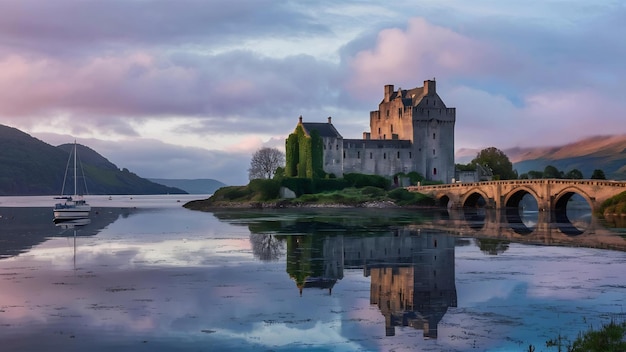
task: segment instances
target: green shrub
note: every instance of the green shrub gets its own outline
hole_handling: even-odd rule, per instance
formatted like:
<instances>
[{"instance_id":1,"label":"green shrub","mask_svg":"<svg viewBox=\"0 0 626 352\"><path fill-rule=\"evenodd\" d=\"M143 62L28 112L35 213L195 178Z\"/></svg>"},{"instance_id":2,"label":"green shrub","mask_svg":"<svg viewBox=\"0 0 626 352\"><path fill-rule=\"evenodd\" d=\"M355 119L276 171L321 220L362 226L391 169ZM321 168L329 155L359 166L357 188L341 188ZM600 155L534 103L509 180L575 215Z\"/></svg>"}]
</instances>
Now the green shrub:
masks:
<instances>
[{"instance_id":1,"label":"green shrub","mask_svg":"<svg viewBox=\"0 0 626 352\"><path fill-rule=\"evenodd\" d=\"M254 194L254 200L259 201L265 201L279 198L279 192L281 184L280 181L275 180L271 179L256 179L250 181L248 187Z\"/></svg>"},{"instance_id":2,"label":"green shrub","mask_svg":"<svg viewBox=\"0 0 626 352\"><path fill-rule=\"evenodd\" d=\"M396 201L405 201L412 200L414 197L413 193L408 191L404 188L397 188L393 190L389 192L388 191L388 196L392 199Z\"/></svg>"},{"instance_id":3,"label":"green shrub","mask_svg":"<svg viewBox=\"0 0 626 352\"><path fill-rule=\"evenodd\" d=\"M253 192L246 186L226 186L228 187L223 187L217 190L211 198L215 200L225 200L229 201L241 199L250 196Z\"/></svg>"},{"instance_id":4,"label":"green shrub","mask_svg":"<svg viewBox=\"0 0 626 352\"><path fill-rule=\"evenodd\" d=\"M374 175L370 175L354 173L347 173L349 174L344 174L344 178L352 187L361 188L368 186L378 187L384 189L389 189L391 182L390 180L382 176Z\"/></svg>"},{"instance_id":5,"label":"green shrub","mask_svg":"<svg viewBox=\"0 0 626 352\"><path fill-rule=\"evenodd\" d=\"M314 180L313 185L313 191L316 193L327 192L341 190L349 186L349 183L344 179L335 179L329 178L331 179L318 179Z\"/></svg>"},{"instance_id":6,"label":"green shrub","mask_svg":"<svg viewBox=\"0 0 626 352\"><path fill-rule=\"evenodd\" d=\"M298 201L305 203L312 202L317 202L319 199L319 195L317 194L304 194L298 198Z\"/></svg>"},{"instance_id":7,"label":"green shrub","mask_svg":"<svg viewBox=\"0 0 626 352\"><path fill-rule=\"evenodd\" d=\"M432 198L421 193L411 192L403 188L397 188L387 193L391 199L395 200L396 204L403 206L414 205L427 206L431 206L435 204L435 200Z\"/></svg>"},{"instance_id":8,"label":"green shrub","mask_svg":"<svg viewBox=\"0 0 626 352\"><path fill-rule=\"evenodd\" d=\"M306 178L290 177L286 177L280 180L280 185L284 187L288 188L294 192L298 197L304 194L308 194L313 193L313 180Z\"/></svg>"},{"instance_id":9,"label":"green shrub","mask_svg":"<svg viewBox=\"0 0 626 352\"><path fill-rule=\"evenodd\" d=\"M385 190L377 187L371 186L366 186L361 189L361 194L372 197L381 197L385 195L386 194Z\"/></svg>"}]
</instances>

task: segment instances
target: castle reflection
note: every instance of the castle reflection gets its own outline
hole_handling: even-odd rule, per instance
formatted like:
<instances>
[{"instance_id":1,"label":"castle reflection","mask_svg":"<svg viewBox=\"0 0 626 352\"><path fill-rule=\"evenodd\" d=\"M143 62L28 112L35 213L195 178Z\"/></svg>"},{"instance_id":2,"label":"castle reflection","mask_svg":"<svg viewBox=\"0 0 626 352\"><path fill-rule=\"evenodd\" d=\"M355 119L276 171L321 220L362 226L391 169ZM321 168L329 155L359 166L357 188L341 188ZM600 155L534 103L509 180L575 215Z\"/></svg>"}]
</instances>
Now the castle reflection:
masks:
<instances>
[{"instance_id":1,"label":"castle reflection","mask_svg":"<svg viewBox=\"0 0 626 352\"><path fill-rule=\"evenodd\" d=\"M396 326L409 326L422 331L425 338L437 338L437 327L449 307L457 307L457 296L455 284L454 259L455 238L438 232L397 228L386 233L363 237L350 237L342 235L300 235L286 236L287 250L287 271L296 284L302 296L304 289L315 288L327 290L331 295L333 286L343 277L343 269L362 269L365 277L371 277L370 296L370 304L377 305L385 320L385 336L394 336Z\"/></svg>"}]
</instances>

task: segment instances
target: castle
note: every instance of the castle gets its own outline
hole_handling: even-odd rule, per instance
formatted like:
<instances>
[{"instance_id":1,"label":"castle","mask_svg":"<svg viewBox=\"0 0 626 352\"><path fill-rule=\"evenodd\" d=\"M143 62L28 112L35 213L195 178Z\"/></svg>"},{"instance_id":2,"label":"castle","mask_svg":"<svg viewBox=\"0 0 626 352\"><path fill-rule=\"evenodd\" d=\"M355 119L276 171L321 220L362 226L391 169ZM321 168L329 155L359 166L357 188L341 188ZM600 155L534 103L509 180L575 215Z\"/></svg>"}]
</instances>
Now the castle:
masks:
<instances>
[{"instance_id":1,"label":"castle","mask_svg":"<svg viewBox=\"0 0 626 352\"><path fill-rule=\"evenodd\" d=\"M330 116L327 123L318 123L304 122L300 116L297 127L286 141L286 175L294 177L311 177L320 171L340 177L345 173L373 174L392 178L399 173L418 172L428 180L451 183L455 176L454 151L454 129L456 117L456 109L447 107L436 91L436 80L425 80L423 87L395 91L393 85L385 85L384 96L376 111L370 111L370 132L363 132L363 139L344 139L334 127Z\"/></svg>"}]
</instances>

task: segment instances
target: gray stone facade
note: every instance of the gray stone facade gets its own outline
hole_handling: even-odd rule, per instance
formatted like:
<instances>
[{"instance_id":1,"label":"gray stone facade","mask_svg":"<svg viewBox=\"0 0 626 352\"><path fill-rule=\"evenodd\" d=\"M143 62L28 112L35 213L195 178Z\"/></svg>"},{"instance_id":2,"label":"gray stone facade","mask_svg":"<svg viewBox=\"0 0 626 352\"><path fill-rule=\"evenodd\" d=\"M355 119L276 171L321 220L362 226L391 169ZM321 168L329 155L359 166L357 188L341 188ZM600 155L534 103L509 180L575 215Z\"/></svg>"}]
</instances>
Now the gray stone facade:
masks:
<instances>
[{"instance_id":1,"label":"gray stone facade","mask_svg":"<svg viewBox=\"0 0 626 352\"><path fill-rule=\"evenodd\" d=\"M334 127L329 116L327 123L311 123L299 122L306 131L318 130L324 144L323 167L325 172L340 177L345 173L353 173L374 174L388 177L392 177L398 173L418 172L429 180L451 183L455 176L454 151L454 129L456 117L456 109L447 107L436 91L436 81L426 80L424 86L406 90L394 90L394 85L385 85L384 90L384 97L377 110L370 113L370 132L363 133L363 139L344 139Z\"/></svg>"}]
</instances>

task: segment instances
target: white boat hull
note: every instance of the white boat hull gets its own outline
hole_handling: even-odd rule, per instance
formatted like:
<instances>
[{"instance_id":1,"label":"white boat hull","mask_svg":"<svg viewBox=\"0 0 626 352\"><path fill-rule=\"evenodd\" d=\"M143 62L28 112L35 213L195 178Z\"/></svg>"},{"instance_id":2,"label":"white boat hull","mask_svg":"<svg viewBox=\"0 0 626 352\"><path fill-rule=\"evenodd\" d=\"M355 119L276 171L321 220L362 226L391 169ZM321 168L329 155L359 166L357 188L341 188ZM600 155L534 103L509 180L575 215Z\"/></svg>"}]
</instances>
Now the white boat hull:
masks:
<instances>
[{"instance_id":1,"label":"white boat hull","mask_svg":"<svg viewBox=\"0 0 626 352\"><path fill-rule=\"evenodd\" d=\"M71 208L66 209L62 209L54 210L54 218L57 220L61 219L64 220L85 218L89 217L90 211L90 207L83 208L77 209L78 208L69 209Z\"/></svg>"}]
</instances>

